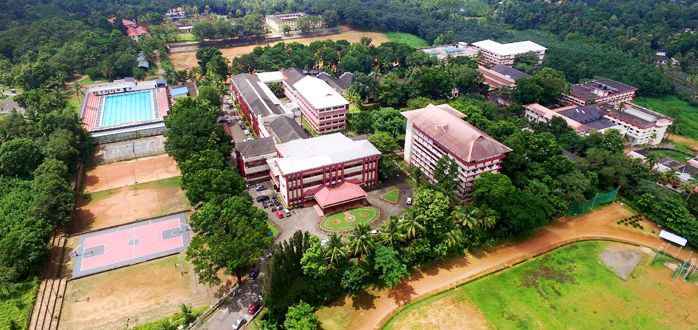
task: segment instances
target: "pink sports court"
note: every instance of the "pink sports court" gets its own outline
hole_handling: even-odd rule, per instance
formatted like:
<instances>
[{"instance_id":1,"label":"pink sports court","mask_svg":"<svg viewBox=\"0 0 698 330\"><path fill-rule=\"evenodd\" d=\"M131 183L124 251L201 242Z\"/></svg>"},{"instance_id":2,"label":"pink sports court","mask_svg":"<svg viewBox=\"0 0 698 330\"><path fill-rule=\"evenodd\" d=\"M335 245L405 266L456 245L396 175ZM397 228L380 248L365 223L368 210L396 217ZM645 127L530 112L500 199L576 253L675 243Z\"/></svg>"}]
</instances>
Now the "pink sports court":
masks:
<instances>
[{"instance_id":1,"label":"pink sports court","mask_svg":"<svg viewBox=\"0 0 698 330\"><path fill-rule=\"evenodd\" d=\"M86 234L80 236L78 248L70 254L74 261L73 279L143 262L157 258L178 253L186 249L189 244L189 227L186 223L186 217L183 213L152 219Z\"/></svg>"}]
</instances>

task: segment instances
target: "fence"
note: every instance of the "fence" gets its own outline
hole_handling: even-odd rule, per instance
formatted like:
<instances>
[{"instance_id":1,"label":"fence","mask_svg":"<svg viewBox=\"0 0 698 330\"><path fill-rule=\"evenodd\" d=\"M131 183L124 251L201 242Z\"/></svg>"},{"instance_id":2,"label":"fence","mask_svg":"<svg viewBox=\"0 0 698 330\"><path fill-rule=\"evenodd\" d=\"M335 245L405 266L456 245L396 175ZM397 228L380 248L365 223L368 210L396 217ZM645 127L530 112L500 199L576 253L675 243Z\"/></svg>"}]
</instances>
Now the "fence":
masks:
<instances>
[{"instance_id":1,"label":"fence","mask_svg":"<svg viewBox=\"0 0 698 330\"><path fill-rule=\"evenodd\" d=\"M616 198L619 190L619 187L609 192L603 193L596 193L594 197L588 200L582 202L576 203L571 203L568 209L567 215L574 216L586 213L598 206L606 204L613 202Z\"/></svg>"}]
</instances>

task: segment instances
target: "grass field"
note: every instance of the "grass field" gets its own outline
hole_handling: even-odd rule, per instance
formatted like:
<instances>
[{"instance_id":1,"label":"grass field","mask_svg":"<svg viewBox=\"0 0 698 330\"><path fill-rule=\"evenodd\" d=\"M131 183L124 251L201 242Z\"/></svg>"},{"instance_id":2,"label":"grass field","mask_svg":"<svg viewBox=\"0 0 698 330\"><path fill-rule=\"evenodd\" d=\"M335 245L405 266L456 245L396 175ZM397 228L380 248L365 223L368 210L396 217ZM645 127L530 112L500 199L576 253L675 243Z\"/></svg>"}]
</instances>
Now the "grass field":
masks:
<instances>
[{"instance_id":1,"label":"grass field","mask_svg":"<svg viewBox=\"0 0 698 330\"><path fill-rule=\"evenodd\" d=\"M196 37L191 33L180 33L175 36L177 42L184 42L197 41Z\"/></svg>"},{"instance_id":2,"label":"grass field","mask_svg":"<svg viewBox=\"0 0 698 330\"><path fill-rule=\"evenodd\" d=\"M676 120L674 124L676 128L676 132L680 135L686 136L694 139L698 139L698 109L687 102L682 100L675 96L667 96L662 98L650 97L640 97L635 99L634 102L642 106L645 106L653 110L668 116L674 117Z\"/></svg>"},{"instance_id":3,"label":"grass field","mask_svg":"<svg viewBox=\"0 0 698 330\"><path fill-rule=\"evenodd\" d=\"M399 189L395 188L390 190L381 196L381 198L391 203L395 204L398 202L399 196Z\"/></svg>"},{"instance_id":4,"label":"grass field","mask_svg":"<svg viewBox=\"0 0 698 330\"><path fill-rule=\"evenodd\" d=\"M513 269L483 278L412 304L402 310L385 325L383 329L406 329L425 328L436 329L459 328L535 329L598 329L605 328L628 329L688 329L698 327L698 315L690 312L698 308L698 300L692 298L698 293L698 287L692 283L680 281L672 282L672 271L665 267L662 260L647 266L647 253L626 282L598 262L598 253L606 249L615 251L642 250L642 248L617 243L599 242L584 242L569 245L525 263Z\"/></svg>"},{"instance_id":5,"label":"grass field","mask_svg":"<svg viewBox=\"0 0 698 330\"><path fill-rule=\"evenodd\" d=\"M267 218L267 222L268 226L273 238L275 238L279 236L281 232L279 228L273 223L269 220Z\"/></svg>"},{"instance_id":6,"label":"grass field","mask_svg":"<svg viewBox=\"0 0 698 330\"><path fill-rule=\"evenodd\" d=\"M686 164L688 160L692 158L691 156L679 151L662 149L663 150L654 150L649 153L652 154L657 154L657 155L669 157L683 164Z\"/></svg>"},{"instance_id":7,"label":"grass field","mask_svg":"<svg viewBox=\"0 0 698 330\"><path fill-rule=\"evenodd\" d=\"M13 321L22 328L27 323L37 294L38 282L37 278L33 278L28 280L14 284L3 285L0 289L0 328L4 329L8 329L11 321Z\"/></svg>"},{"instance_id":8,"label":"grass field","mask_svg":"<svg viewBox=\"0 0 698 330\"><path fill-rule=\"evenodd\" d=\"M424 40L417 36L408 33L398 32L387 32L385 34L391 42L403 43L413 47L418 48L428 47L429 43L425 40Z\"/></svg>"},{"instance_id":9,"label":"grass field","mask_svg":"<svg viewBox=\"0 0 698 330\"><path fill-rule=\"evenodd\" d=\"M140 324L131 329L138 330L154 330L171 329L175 329L180 326L186 327L189 324L185 324L184 321L183 314L180 312L176 313L176 314L169 316L157 321ZM192 310L192 314L194 318L198 317L204 313L208 308L208 306L202 306Z\"/></svg>"},{"instance_id":10,"label":"grass field","mask_svg":"<svg viewBox=\"0 0 698 330\"><path fill-rule=\"evenodd\" d=\"M374 207L360 207L344 212L342 212L331 215L324 218L320 221L320 225L323 229L331 231L349 231L360 224L369 224L376 220L380 217L380 211Z\"/></svg>"}]
</instances>

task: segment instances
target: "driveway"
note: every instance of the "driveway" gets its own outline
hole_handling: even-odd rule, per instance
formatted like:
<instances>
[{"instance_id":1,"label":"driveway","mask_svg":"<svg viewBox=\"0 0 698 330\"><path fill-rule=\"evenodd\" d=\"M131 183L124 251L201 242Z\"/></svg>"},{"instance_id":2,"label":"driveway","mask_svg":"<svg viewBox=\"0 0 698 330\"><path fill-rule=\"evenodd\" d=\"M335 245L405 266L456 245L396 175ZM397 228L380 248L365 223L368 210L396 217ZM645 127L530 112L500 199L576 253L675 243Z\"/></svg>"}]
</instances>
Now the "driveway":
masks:
<instances>
[{"instance_id":1,"label":"driveway","mask_svg":"<svg viewBox=\"0 0 698 330\"><path fill-rule=\"evenodd\" d=\"M245 318L250 323L252 319L252 315L248 313L248 307L253 302L261 299L262 291L262 285L261 280L263 275L263 271L255 281L248 278L243 279L243 283L240 289L240 293L232 297L210 316L205 323L196 328L206 330L227 330L231 329L233 322L241 318ZM259 266L264 269L263 265Z\"/></svg>"}]
</instances>

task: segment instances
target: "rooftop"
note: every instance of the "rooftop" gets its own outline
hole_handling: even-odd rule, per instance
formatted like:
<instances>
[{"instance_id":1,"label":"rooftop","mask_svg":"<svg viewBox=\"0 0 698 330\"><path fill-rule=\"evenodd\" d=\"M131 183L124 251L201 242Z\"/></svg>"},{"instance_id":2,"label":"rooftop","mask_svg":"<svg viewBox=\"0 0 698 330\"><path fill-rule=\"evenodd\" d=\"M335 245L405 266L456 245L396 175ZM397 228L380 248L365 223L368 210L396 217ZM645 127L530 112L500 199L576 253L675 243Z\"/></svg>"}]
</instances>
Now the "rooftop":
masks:
<instances>
[{"instance_id":1,"label":"rooftop","mask_svg":"<svg viewBox=\"0 0 698 330\"><path fill-rule=\"evenodd\" d=\"M314 108L319 109L340 106L347 106L349 103L344 97L322 80L311 76L305 76L293 85L294 87Z\"/></svg>"},{"instance_id":2,"label":"rooftop","mask_svg":"<svg viewBox=\"0 0 698 330\"><path fill-rule=\"evenodd\" d=\"M585 124L601 119L607 111L597 104L592 104L578 107L571 109L558 112L561 115L583 124Z\"/></svg>"},{"instance_id":3,"label":"rooftop","mask_svg":"<svg viewBox=\"0 0 698 330\"><path fill-rule=\"evenodd\" d=\"M320 72L316 77L324 81L338 92L342 92L350 86L353 81L353 74L350 72L344 72L337 78L325 72Z\"/></svg>"},{"instance_id":4,"label":"rooftop","mask_svg":"<svg viewBox=\"0 0 698 330\"><path fill-rule=\"evenodd\" d=\"M360 159L371 156L380 156L381 152L367 140L354 141L340 133L336 133L305 139L299 139L277 145L277 150L282 157L270 159L270 162L275 162L282 173L287 174L300 172L306 170L349 161Z\"/></svg>"},{"instance_id":5,"label":"rooftop","mask_svg":"<svg viewBox=\"0 0 698 330\"><path fill-rule=\"evenodd\" d=\"M515 81L519 79L524 78L530 77L532 76L528 74L510 66L505 65L501 64L498 64L489 69L491 70L498 73L503 75L509 77Z\"/></svg>"},{"instance_id":6,"label":"rooftop","mask_svg":"<svg viewBox=\"0 0 698 330\"><path fill-rule=\"evenodd\" d=\"M269 125L271 133L276 139L280 143L285 143L293 140L300 139L307 139L309 136L295 120L291 118L284 116L280 116L275 119L271 121Z\"/></svg>"},{"instance_id":7,"label":"rooftop","mask_svg":"<svg viewBox=\"0 0 698 330\"><path fill-rule=\"evenodd\" d=\"M473 45L479 48L501 55L514 55L523 54L529 52L535 52L544 51L547 49L542 46L531 41L525 41L503 44L489 39L487 40L481 41L473 43Z\"/></svg>"},{"instance_id":8,"label":"rooftop","mask_svg":"<svg viewBox=\"0 0 698 330\"><path fill-rule=\"evenodd\" d=\"M260 72L256 73L257 76L260 80L261 81L265 83L277 82L281 82L283 79L283 74L279 71L273 71L269 72Z\"/></svg>"},{"instance_id":9,"label":"rooftop","mask_svg":"<svg viewBox=\"0 0 698 330\"><path fill-rule=\"evenodd\" d=\"M559 117L563 119L566 123L578 133L583 133L589 130L589 128L582 124L568 117L560 115L559 113L553 110L539 104L535 103L536 104L529 104L524 106L527 110L532 111L545 118L549 120L555 117Z\"/></svg>"},{"instance_id":10,"label":"rooftop","mask_svg":"<svg viewBox=\"0 0 698 330\"><path fill-rule=\"evenodd\" d=\"M305 75L303 72L296 68L286 68L281 70L280 70L283 80L291 86L292 86L303 78Z\"/></svg>"},{"instance_id":11,"label":"rooftop","mask_svg":"<svg viewBox=\"0 0 698 330\"><path fill-rule=\"evenodd\" d=\"M187 86L183 85L179 86L171 87L170 90L170 94L172 97L183 96L187 96L189 91L188 90Z\"/></svg>"},{"instance_id":12,"label":"rooftop","mask_svg":"<svg viewBox=\"0 0 698 330\"><path fill-rule=\"evenodd\" d=\"M633 92L637 90L637 88L628 85L609 79L603 78L584 83L576 84L571 86L571 94L577 97L588 100L593 100L615 94Z\"/></svg>"},{"instance_id":13,"label":"rooftop","mask_svg":"<svg viewBox=\"0 0 698 330\"><path fill-rule=\"evenodd\" d=\"M366 197L366 192L357 184L345 181L336 187L331 187L325 186L315 193L314 197L320 207L324 209L329 206L335 205L354 200L357 200Z\"/></svg>"},{"instance_id":14,"label":"rooftop","mask_svg":"<svg viewBox=\"0 0 698 330\"><path fill-rule=\"evenodd\" d=\"M469 163L498 157L513 150L506 146L470 124L464 120L465 115L461 113L447 104L437 105L429 104L426 108L402 112L402 114L416 126L464 161Z\"/></svg>"},{"instance_id":15,"label":"rooftop","mask_svg":"<svg viewBox=\"0 0 698 330\"><path fill-rule=\"evenodd\" d=\"M625 103L623 108L617 111L609 111L607 115L641 128L648 128L656 125L663 126L667 126L673 123L674 119L663 115L632 103Z\"/></svg>"},{"instance_id":16,"label":"rooftop","mask_svg":"<svg viewBox=\"0 0 698 330\"><path fill-rule=\"evenodd\" d=\"M269 88L254 74L242 73L232 77L232 82L240 92L243 97L248 104L252 112L257 116L266 117L273 115L280 115L285 113L285 110L281 107L281 103Z\"/></svg>"},{"instance_id":17,"label":"rooftop","mask_svg":"<svg viewBox=\"0 0 698 330\"><path fill-rule=\"evenodd\" d=\"M267 137L249 141L245 141L237 143L237 148L240 154L244 157L253 157L270 154L276 153L274 139L270 137Z\"/></svg>"}]
</instances>

